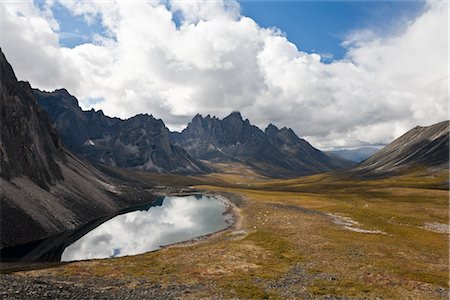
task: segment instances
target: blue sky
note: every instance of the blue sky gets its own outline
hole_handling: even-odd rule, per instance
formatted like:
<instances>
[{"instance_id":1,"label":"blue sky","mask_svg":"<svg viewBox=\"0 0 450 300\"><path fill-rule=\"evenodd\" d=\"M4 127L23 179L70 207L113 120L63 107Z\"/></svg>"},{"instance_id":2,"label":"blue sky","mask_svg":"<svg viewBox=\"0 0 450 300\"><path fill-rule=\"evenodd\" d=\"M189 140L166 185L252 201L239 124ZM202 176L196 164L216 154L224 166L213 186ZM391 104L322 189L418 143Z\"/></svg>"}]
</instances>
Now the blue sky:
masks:
<instances>
[{"instance_id":1,"label":"blue sky","mask_svg":"<svg viewBox=\"0 0 450 300\"><path fill-rule=\"evenodd\" d=\"M59 36L61 46L72 48L80 44L92 42L94 37L96 34L103 35L105 34L105 29L101 23L100 17L98 16L88 22L81 16L74 16L67 8L56 2L52 7L52 11L55 18L58 22L60 27ZM41 9L44 5L45 0L35 0L35 2Z\"/></svg>"},{"instance_id":2,"label":"blue sky","mask_svg":"<svg viewBox=\"0 0 450 300\"><path fill-rule=\"evenodd\" d=\"M409 20L413 19L423 11L425 3L421 1L400 1L395 1L241 1L241 9L243 14L252 18L260 25L264 27L274 26L280 28L287 36L290 41L296 44L298 48L304 51L322 54L332 54L335 59L343 58L346 50L340 45L346 36L355 30L368 29L380 35L386 35L395 34L405 28Z\"/></svg>"},{"instance_id":3,"label":"blue sky","mask_svg":"<svg viewBox=\"0 0 450 300\"><path fill-rule=\"evenodd\" d=\"M288 39L300 49L310 53L314 52L321 54L324 62L328 62L344 57L346 50L341 44L350 33L356 30L369 29L380 35L388 35L397 33L406 27L406 23L422 13L426 2L422 1L240 1L241 13L252 18L262 27L277 27L286 34ZM104 34L105 30L102 26L99 19L95 19L88 24L81 16L73 16L63 5L55 4L52 9L55 17L60 24L60 42L61 46L72 48L80 44L92 41L94 34ZM36 3L43 3L40 0Z\"/></svg>"}]
</instances>

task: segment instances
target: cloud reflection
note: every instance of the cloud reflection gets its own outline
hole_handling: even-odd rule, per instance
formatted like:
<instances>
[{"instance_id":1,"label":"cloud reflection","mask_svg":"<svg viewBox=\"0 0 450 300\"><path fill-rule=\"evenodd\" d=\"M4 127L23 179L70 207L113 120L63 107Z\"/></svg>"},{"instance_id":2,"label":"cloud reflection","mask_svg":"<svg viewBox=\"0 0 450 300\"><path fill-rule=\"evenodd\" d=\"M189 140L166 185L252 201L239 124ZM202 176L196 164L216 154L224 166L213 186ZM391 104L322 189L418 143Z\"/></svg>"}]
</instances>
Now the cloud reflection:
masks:
<instances>
[{"instance_id":1,"label":"cloud reflection","mask_svg":"<svg viewBox=\"0 0 450 300\"><path fill-rule=\"evenodd\" d=\"M223 229L227 226L227 216L222 214L225 210L225 204L215 198L203 196L169 197L165 197L161 206L152 207L145 211L136 211L116 216L94 229L65 249L60 261L68 261L134 255L158 249L162 246L187 240Z\"/></svg>"}]
</instances>

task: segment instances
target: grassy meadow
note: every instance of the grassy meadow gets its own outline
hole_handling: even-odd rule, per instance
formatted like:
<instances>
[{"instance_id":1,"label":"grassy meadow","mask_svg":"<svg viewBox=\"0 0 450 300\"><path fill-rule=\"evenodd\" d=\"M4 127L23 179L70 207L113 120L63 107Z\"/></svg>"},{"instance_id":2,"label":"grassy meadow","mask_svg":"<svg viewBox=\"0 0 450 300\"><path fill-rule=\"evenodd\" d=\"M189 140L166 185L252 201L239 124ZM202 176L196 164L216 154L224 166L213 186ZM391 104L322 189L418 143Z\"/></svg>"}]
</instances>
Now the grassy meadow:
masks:
<instances>
[{"instance_id":1,"label":"grassy meadow","mask_svg":"<svg viewBox=\"0 0 450 300\"><path fill-rule=\"evenodd\" d=\"M200 191L233 193L239 197L231 197L238 215L235 226L226 231L195 243L187 243L140 255L111 259L66 263L50 268L17 273L24 276L61 276L69 281L89 281L93 276L126 282L126 286L109 288L133 288L157 283L161 286L175 284L197 287L182 297L190 299L209 298L212 294L217 298L264 299L356 298L361 299L447 299L449 284L448 211L449 191L445 186L448 181L448 172L431 176L418 173L385 179L357 180L334 174L325 174L286 180L274 180L247 173L232 166L228 172L197 178L139 173L143 179L160 184L176 184L193 185Z\"/></svg>"}]
</instances>

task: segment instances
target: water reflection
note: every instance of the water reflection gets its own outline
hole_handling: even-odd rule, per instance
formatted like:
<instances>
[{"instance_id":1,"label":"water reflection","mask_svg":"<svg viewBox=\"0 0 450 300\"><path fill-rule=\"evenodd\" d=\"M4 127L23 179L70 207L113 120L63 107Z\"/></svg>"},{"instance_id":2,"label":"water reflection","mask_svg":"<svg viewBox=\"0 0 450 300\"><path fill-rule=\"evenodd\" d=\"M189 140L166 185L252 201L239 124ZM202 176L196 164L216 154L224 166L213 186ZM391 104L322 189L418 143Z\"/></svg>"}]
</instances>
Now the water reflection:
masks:
<instances>
[{"instance_id":1,"label":"water reflection","mask_svg":"<svg viewBox=\"0 0 450 300\"><path fill-rule=\"evenodd\" d=\"M151 207L147 210L136 211L117 216L102 224L65 249L60 261L68 261L99 258L104 258L138 254L158 249L162 246L188 240L193 238L211 233L227 227L230 216L223 214L226 208L224 203L212 197L196 195L181 197L164 197L161 206Z\"/></svg>"}]
</instances>

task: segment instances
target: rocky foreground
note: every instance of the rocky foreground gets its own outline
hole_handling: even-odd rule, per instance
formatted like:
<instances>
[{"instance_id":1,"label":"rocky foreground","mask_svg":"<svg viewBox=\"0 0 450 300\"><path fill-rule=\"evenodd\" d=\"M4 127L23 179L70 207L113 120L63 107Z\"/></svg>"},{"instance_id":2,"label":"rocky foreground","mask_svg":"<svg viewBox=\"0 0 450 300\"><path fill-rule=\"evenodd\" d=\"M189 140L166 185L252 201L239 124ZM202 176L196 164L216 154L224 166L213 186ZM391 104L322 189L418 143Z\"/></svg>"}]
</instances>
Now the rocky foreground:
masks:
<instances>
[{"instance_id":1,"label":"rocky foreground","mask_svg":"<svg viewBox=\"0 0 450 300\"><path fill-rule=\"evenodd\" d=\"M121 280L96 277L88 278L84 276L70 276L72 277L54 275L46 276L29 276L2 274L0 275L2 286L1 291L2 299L102 299L198 299L199 295L209 299L222 299L229 298L217 291L209 283L181 284L168 284L150 283L143 280ZM320 279L332 282L338 279L332 275L315 275L307 274L301 266L297 264L284 277L274 281L268 281L261 278L255 278L255 282L266 285L268 290L278 291L287 299L351 299L346 297L337 297L329 295L318 297L307 292L305 285L313 280Z\"/></svg>"},{"instance_id":2,"label":"rocky foreground","mask_svg":"<svg viewBox=\"0 0 450 300\"><path fill-rule=\"evenodd\" d=\"M187 298L192 291L197 291L204 288L201 284L189 285L174 285L162 286L159 284L142 284L129 282L118 280L107 280L95 277L87 281L80 278L76 281L71 281L67 278L63 276L41 277L26 277L24 276L3 274L0 276L2 285L1 292L2 299L107 299L166 299ZM216 298L220 298L219 294Z\"/></svg>"}]
</instances>

